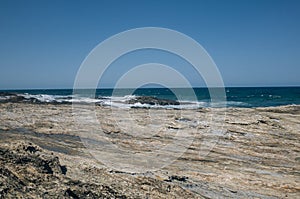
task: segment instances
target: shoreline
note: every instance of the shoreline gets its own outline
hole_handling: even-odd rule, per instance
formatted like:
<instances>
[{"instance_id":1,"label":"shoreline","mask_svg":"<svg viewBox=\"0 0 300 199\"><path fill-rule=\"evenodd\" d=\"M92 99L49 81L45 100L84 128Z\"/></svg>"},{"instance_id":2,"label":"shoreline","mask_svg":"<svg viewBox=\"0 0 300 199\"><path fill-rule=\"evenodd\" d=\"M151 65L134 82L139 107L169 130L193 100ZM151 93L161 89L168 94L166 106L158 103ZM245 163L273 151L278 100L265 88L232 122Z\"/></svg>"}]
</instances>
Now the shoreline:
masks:
<instances>
[{"instance_id":1,"label":"shoreline","mask_svg":"<svg viewBox=\"0 0 300 199\"><path fill-rule=\"evenodd\" d=\"M281 106L300 105L299 96L299 87L289 87L283 88L279 87L269 88L271 90L264 90L268 88L228 88L226 91L226 95L218 100L211 101L209 92L203 88L193 88L198 89L194 96L188 93L188 89L181 89L178 97L171 91L167 89L157 88L137 89L136 93L132 93L125 89L121 89L122 92L114 95L112 88L108 91L104 89L97 89L94 97L92 93L81 93L79 96L73 93L71 89L67 90L56 89L52 90L26 90L15 92L5 91L0 91L0 103L22 103L45 104L52 104L56 105L63 104L95 104L98 106L109 106L121 108L132 108L183 109L216 108L241 108L276 107Z\"/></svg>"},{"instance_id":2,"label":"shoreline","mask_svg":"<svg viewBox=\"0 0 300 199\"><path fill-rule=\"evenodd\" d=\"M198 198L232 197L239 198L251 197L266 198L296 198L300 190L299 174L300 148L299 142L300 138L300 105L257 108L226 108L226 118L221 126L225 133L212 135L204 134L212 125L207 117L211 108L205 108L193 110L139 109L122 110L117 108L111 109L107 107L96 106L97 117L101 123L107 138L122 147L135 151L153 150L157 147L173 141L175 132L192 132L196 129L198 134L192 134L194 138L193 142L183 154L169 165L156 171L135 174L123 172L109 168L95 160L81 141L78 133L82 130L89 131L93 128L76 129L73 120L72 106L63 104L0 103L1 113L0 118L0 147L17 154L24 154L16 151L13 147L17 142L27 146L31 144L40 148L44 152L58 157L61 164L67 168L66 174L58 174L71 179L79 179L93 185L98 179L103 184L128 197L149 196L154 198L165 197L175 198L178 193L183 197ZM156 125L154 129L159 127L162 131L152 132L150 127L147 133L152 136L144 137L130 132L130 124L126 117L128 112L138 126L146 126L152 123ZM214 140L218 141L207 156L199 157L200 148L203 140ZM79 196L82 190L75 186L62 185L66 192L68 188ZM113 181L120 177L128 181L130 189L117 180L117 185L113 185ZM147 189L143 190L143 181L151 181ZM21 169L18 174L19 178L26 177L26 173ZM103 181L102 176L110 176L111 181ZM155 192L150 191L158 185L162 187ZM117 125L113 122L116 118L114 113L119 115ZM30 153L24 152L25 156L35 155ZM7 194L16 190L7 189ZM40 172L33 172L34 176L38 176ZM151 111L151 118L145 116ZM168 192L168 185L174 188ZM41 183L40 188L46 185ZM99 175L95 174L96 169ZM10 165L12 170L14 165Z\"/></svg>"}]
</instances>

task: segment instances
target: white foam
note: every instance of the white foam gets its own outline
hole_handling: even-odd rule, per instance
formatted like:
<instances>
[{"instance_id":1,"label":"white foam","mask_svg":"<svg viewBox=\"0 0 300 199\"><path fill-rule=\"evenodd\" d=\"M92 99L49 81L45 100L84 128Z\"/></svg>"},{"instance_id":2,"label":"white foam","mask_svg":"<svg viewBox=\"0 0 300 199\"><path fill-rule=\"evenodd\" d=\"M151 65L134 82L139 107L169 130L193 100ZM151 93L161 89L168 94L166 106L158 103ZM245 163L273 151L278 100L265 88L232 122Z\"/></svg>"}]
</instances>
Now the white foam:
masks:
<instances>
[{"instance_id":1,"label":"white foam","mask_svg":"<svg viewBox=\"0 0 300 199\"><path fill-rule=\"evenodd\" d=\"M132 104L126 103L130 100L139 97L134 95L118 96L99 96L99 98L95 98L83 97L71 95L57 95L39 94L35 94L37 95L31 94L26 93L17 95L22 96L26 99L35 99L40 102L49 103L85 103L90 104L95 103L104 106L108 106L126 109L131 108L140 108L163 109L196 109L210 107L225 107L229 106L234 107L247 106L248 104L246 103L234 101L213 102L207 101L178 101L181 103L178 105L157 105L143 104L139 102ZM0 100L7 100L12 96L0 96Z\"/></svg>"},{"instance_id":2,"label":"white foam","mask_svg":"<svg viewBox=\"0 0 300 199\"><path fill-rule=\"evenodd\" d=\"M0 100L7 100L11 98L11 96L0 96Z\"/></svg>"}]
</instances>

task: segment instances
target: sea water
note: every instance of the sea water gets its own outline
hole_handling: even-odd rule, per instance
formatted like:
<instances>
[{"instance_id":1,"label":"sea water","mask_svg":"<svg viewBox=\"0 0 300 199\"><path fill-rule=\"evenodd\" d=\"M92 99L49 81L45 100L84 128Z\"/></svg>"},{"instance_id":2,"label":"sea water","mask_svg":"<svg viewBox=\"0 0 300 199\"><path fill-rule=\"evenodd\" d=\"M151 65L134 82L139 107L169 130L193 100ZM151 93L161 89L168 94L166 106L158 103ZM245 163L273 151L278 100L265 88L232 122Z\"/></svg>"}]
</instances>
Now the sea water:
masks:
<instances>
[{"instance_id":1,"label":"sea water","mask_svg":"<svg viewBox=\"0 0 300 199\"><path fill-rule=\"evenodd\" d=\"M167 108L185 108L216 107L265 107L287 105L300 105L300 87L230 87L225 89L215 88L195 88L191 89L183 88L174 88L170 89L166 88L150 88L128 89L96 89L92 96L73 96L73 89L40 89L18 90L1 90L0 102L9 98L9 94L12 93L22 96L25 98L35 98L37 102L54 103L96 103L109 106L126 107L137 106L153 108L158 107L163 109L164 106L156 105L138 104L130 105L125 102L140 96L150 96L160 99L177 100L182 103L179 105L165 106ZM210 93L215 90L221 90L225 96L219 100L212 100Z\"/></svg>"}]
</instances>

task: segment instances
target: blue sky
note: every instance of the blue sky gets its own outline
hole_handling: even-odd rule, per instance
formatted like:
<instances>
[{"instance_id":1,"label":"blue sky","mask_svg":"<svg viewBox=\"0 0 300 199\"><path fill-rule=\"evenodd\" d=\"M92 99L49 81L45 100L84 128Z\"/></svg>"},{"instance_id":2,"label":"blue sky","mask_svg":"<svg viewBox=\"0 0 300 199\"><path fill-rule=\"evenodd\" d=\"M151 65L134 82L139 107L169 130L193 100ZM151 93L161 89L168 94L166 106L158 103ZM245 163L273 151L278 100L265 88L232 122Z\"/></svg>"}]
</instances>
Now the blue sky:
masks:
<instances>
[{"instance_id":1,"label":"blue sky","mask_svg":"<svg viewBox=\"0 0 300 199\"><path fill-rule=\"evenodd\" d=\"M162 27L177 30L191 37L201 44L211 56L219 68L226 86L300 86L300 1L253 0L199 1L178 1L168 0L160 1L152 0L146 1L122 0L81 1L61 0L29 0L25 1L7 0L0 0L0 89L37 88L72 88L76 74L83 60L94 47L102 41L115 34L129 29L141 27ZM134 56L128 61L120 59L111 70L103 81L105 86L111 86L120 72L121 65L129 65L138 60L139 64L151 61L143 52ZM201 81L194 77L192 71L187 70L186 74L195 86L202 86ZM158 55L153 58L158 62L168 58L168 55ZM175 59L169 61L173 63Z\"/></svg>"}]
</instances>

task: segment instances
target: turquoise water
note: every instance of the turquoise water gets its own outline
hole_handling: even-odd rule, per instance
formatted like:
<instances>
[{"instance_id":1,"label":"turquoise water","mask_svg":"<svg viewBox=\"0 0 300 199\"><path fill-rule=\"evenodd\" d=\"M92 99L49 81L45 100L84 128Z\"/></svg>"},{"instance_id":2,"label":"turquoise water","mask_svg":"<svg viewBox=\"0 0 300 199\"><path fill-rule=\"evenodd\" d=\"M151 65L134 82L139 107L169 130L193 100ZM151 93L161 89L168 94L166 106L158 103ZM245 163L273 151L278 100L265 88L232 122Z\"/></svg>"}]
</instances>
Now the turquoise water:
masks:
<instances>
[{"instance_id":1,"label":"turquoise water","mask_svg":"<svg viewBox=\"0 0 300 199\"><path fill-rule=\"evenodd\" d=\"M264 107L286 105L300 105L300 87L246 87L240 88L242 87L235 88L231 87L229 88L225 88L226 100L226 106L231 107ZM113 97L117 97L119 101L129 96L133 97L136 96L150 96L163 99L167 99L183 101L189 101L193 102L197 101L199 106L207 107L211 106L211 99L207 88L193 88L194 92L196 95L196 100L189 89L179 88L174 89L160 88L141 88L136 90L126 89L112 90L114 89L97 89L96 94L96 98L113 99ZM6 90L1 92L16 93L23 95L27 95L31 97L35 97L42 101L50 102L55 100L62 103L64 100L68 100L72 99L73 89L45 89L43 90ZM224 105L224 100L217 102ZM87 102L88 99L84 98Z\"/></svg>"}]
</instances>

